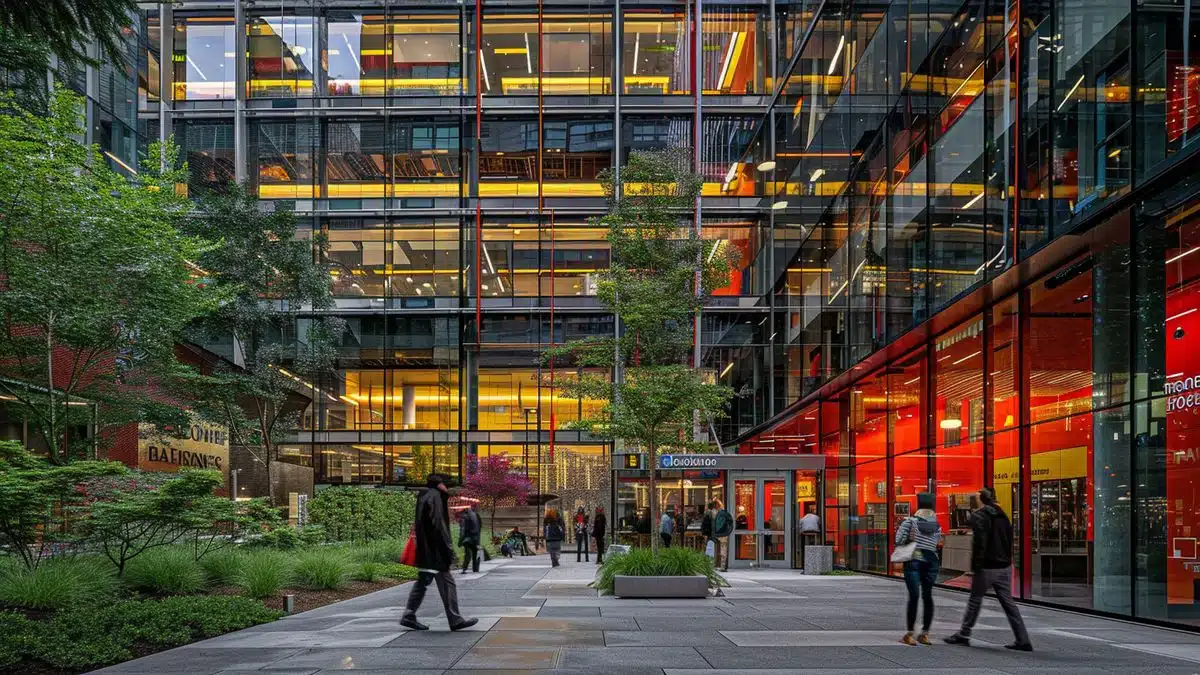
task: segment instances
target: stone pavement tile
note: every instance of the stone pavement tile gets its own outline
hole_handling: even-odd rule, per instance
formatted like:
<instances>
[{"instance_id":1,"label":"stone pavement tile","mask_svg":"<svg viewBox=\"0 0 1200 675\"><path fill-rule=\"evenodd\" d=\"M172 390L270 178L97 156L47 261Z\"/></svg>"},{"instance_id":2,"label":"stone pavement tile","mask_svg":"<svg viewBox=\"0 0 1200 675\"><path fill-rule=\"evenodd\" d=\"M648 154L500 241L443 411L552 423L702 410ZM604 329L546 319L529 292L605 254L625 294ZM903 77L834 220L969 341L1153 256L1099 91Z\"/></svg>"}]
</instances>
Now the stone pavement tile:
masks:
<instances>
[{"instance_id":1,"label":"stone pavement tile","mask_svg":"<svg viewBox=\"0 0 1200 675\"><path fill-rule=\"evenodd\" d=\"M757 675L871 675L912 673L913 668L896 668L776 668L751 670L748 672ZM993 670L989 668L919 668L920 675L1007 675L1001 670ZM683 668L666 668L661 672L667 675L743 675L749 671L739 669L720 669L694 670Z\"/></svg>"},{"instance_id":2,"label":"stone pavement tile","mask_svg":"<svg viewBox=\"0 0 1200 675\"><path fill-rule=\"evenodd\" d=\"M297 668L293 669L284 669L272 670L270 675L311 675L321 672L317 669L313 668ZM219 671L214 675L244 675L251 672L261 672L258 667L248 668L234 667Z\"/></svg>"},{"instance_id":3,"label":"stone pavement tile","mask_svg":"<svg viewBox=\"0 0 1200 675\"><path fill-rule=\"evenodd\" d=\"M397 638L402 632L397 623L393 630L379 631L340 632L326 631L268 632L251 633L239 632L204 641L197 645L214 649L263 648L282 648L286 647L299 648L361 648L380 647Z\"/></svg>"},{"instance_id":4,"label":"stone pavement tile","mask_svg":"<svg viewBox=\"0 0 1200 675\"><path fill-rule=\"evenodd\" d=\"M600 617L600 608L596 607L547 606L541 608L537 616L543 618L565 618L596 617Z\"/></svg>"},{"instance_id":5,"label":"stone pavement tile","mask_svg":"<svg viewBox=\"0 0 1200 675\"><path fill-rule=\"evenodd\" d=\"M304 667L325 670L340 670L433 669L442 670L448 668L467 650L463 647L416 647L390 648L331 649L312 649L300 654L293 655L270 664L264 671L272 671L276 669Z\"/></svg>"},{"instance_id":6,"label":"stone pavement tile","mask_svg":"<svg viewBox=\"0 0 1200 675\"><path fill-rule=\"evenodd\" d=\"M909 673L911 669L891 667L884 669L861 669L857 668L843 669L820 668L816 669L757 669L750 671L755 675L871 675ZM919 671L921 675L1006 675L1003 671L984 668L971 668L949 669L927 668L921 667ZM665 675L743 675L749 671L739 669L707 669L703 670L667 668L663 670Z\"/></svg>"},{"instance_id":7,"label":"stone pavement tile","mask_svg":"<svg viewBox=\"0 0 1200 675\"><path fill-rule=\"evenodd\" d=\"M1113 627L1100 628L1053 629L1058 634L1072 634L1124 644L1195 644L1200 643L1200 634L1173 630L1144 627L1130 624Z\"/></svg>"},{"instance_id":8,"label":"stone pavement tile","mask_svg":"<svg viewBox=\"0 0 1200 675\"><path fill-rule=\"evenodd\" d=\"M551 669L557 667L558 648L481 648L475 647L465 654L452 666L455 672L462 669L503 669L522 670Z\"/></svg>"},{"instance_id":9,"label":"stone pavement tile","mask_svg":"<svg viewBox=\"0 0 1200 675\"><path fill-rule=\"evenodd\" d=\"M578 618L543 618L539 617L529 618L501 618L494 628L498 630L545 630L549 631L560 630L638 630L638 624L634 619L628 618L582 617Z\"/></svg>"},{"instance_id":10,"label":"stone pavement tile","mask_svg":"<svg viewBox=\"0 0 1200 675\"><path fill-rule=\"evenodd\" d=\"M884 630L891 627L902 628L903 624L903 618L897 618L884 622L871 621L864 619L843 618L834 620L830 619L820 619L806 620L801 618L772 616L762 616L752 619L748 617L737 617L737 621L750 622L762 626L762 628L755 628L751 626L727 629L731 630L771 630L780 631L803 630ZM952 627L957 628L956 624Z\"/></svg>"},{"instance_id":11,"label":"stone pavement tile","mask_svg":"<svg viewBox=\"0 0 1200 675\"><path fill-rule=\"evenodd\" d=\"M1008 675L1094 675L1098 673L1128 675L1196 675L1198 671L1196 667L1176 667L1123 665L1118 667L1106 668L1093 666L1087 667L1057 667L1053 668L1037 667L1006 667L1002 671Z\"/></svg>"},{"instance_id":12,"label":"stone pavement tile","mask_svg":"<svg viewBox=\"0 0 1200 675\"><path fill-rule=\"evenodd\" d=\"M899 665L959 663L967 667L987 667L1007 670L1012 667L1061 668L1090 667L1094 669L1117 669L1125 667L1150 666L1176 667L1187 665L1185 661L1136 651L1104 646L1098 642L1080 643L1080 649L1039 649L1035 642L1035 652L1027 653L1010 651L997 644L973 646L967 648L942 644L920 648L901 645L860 648L865 651L890 660Z\"/></svg>"},{"instance_id":13,"label":"stone pavement tile","mask_svg":"<svg viewBox=\"0 0 1200 675\"><path fill-rule=\"evenodd\" d=\"M748 647L702 647L697 649L714 669L751 669L794 668L801 665L811 668L827 668L894 669L900 664L859 647L784 647L767 649ZM922 659L911 665L930 666L936 665L938 661ZM674 663L673 667L683 665Z\"/></svg>"},{"instance_id":14,"label":"stone pavement tile","mask_svg":"<svg viewBox=\"0 0 1200 675\"><path fill-rule=\"evenodd\" d=\"M738 647L848 647L883 646L895 644L901 635L899 631L840 631L803 630L799 631L722 631L721 634Z\"/></svg>"},{"instance_id":15,"label":"stone pavement tile","mask_svg":"<svg viewBox=\"0 0 1200 675\"><path fill-rule=\"evenodd\" d=\"M422 633L443 632L449 632L449 625L444 615L429 616L419 615L419 620L429 626L430 631L421 631ZM503 618L497 617L475 617L479 620L476 624L463 630L465 632L485 632L493 628Z\"/></svg>"},{"instance_id":16,"label":"stone pavement tile","mask_svg":"<svg viewBox=\"0 0 1200 675\"><path fill-rule=\"evenodd\" d=\"M1122 644L1117 646L1127 649L1135 650L1161 656L1167 656L1200 664L1200 639L1191 644Z\"/></svg>"},{"instance_id":17,"label":"stone pavement tile","mask_svg":"<svg viewBox=\"0 0 1200 675\"><path fill-rule=\"evenodd\" d=\"M476 647L502 648L580 646L605 646L604 634L599 630L565 630L543 631L517 630L492 630L486 634L484 638L477 643Z\"/></svg>"},{"instance_id":18,"label":"stone pavement tile","mask_svg":"<svg viewBox=\"0 0 1200 675\"><path fill-rule=\"evenodd\" d=\"M284 631L288 632L301 631L316 631L325 630L345 622L347 618L343 617L332 616L319 618L298 618L304 615L296 615L292 617L285 617L276 621L250 627L244 630L250 632L275 632Z\"/></svg>"},{"instance_id":19,"label":"stone pavement tile","mask_svg":"<svg viewBox=\"0 0 1200 675\"><path fill-rule=\"evenodd\" d=\"M615 647L581 648L564 647L560 653L558 667L563 669L590 668L609 668L614 670L636 667L668 667L703 668L709 664L692 648L682 647Z\"/></svg>"},{"instance_id":20,"label":"stone pavement tile","mask_svg":"<svg viewBox=\"0 0 1200 675\"><path fill-rule=\"evenodd\" d=\"M569 671L562 670L528 669L517 670L507 669L456 669L446 671L446 675L564 675ZM663 668L641 667L624 667L619 670L619 675L662 675ZM583 668L573 668L568 672L572 675L614 675L613 669L605 667L585 667Z\"/></svg>"},{"instance_id":21,"label":"stone pavement tile","mask_svg":"<svg viewBox=\"0 0 1200 675\"><path fill-rule=\"evenodd\" d=\"M681 625L692 626L707 630L768 630L766 626L747 617L714 617L706 616L692 617L683 615L667 620L663 617L648 617L636 620L638 629L645 632L678 632Z\"/></svg>"},{"instance_id":22,"label":"stone pavement tile","mask_svg":"<svg viewBox=\"0 0 1200 675\"><path fill-rule=\"evenodd\" d=\"M478 642L487 632L464 630L455 632L445 631L407 631L394 640L386 644L385 647L456 647L469 648Z\"/></svg>"},{"instance_id":23,"label":"stone pavement tile","mask_svg":"<svg viewBox=\"0 0 1200 675\"><path fill-rule=\"evenodd\" d=\"M676 646L728 646L733 645L720 632L709 630L699 629L695 630L681 630L677 632L655 631L604 631L604 644L609 647L630 646L661 646L665 647Z\"/></svg>"},{"instance_id":24,"label":"stone pavement tile","mask_svg":"<svg viewBox=\"0 0 1200 675\"><path fill-rule=\"evenodd\" d=\"M662 617L683 616L696 617L709 616L722 618L729 616L721 607L714 606L694 605L692 606L668 607L649 606L633 607L600 607L600 615L606 617Z\"/></svg>"},{"instance_id":25,"label":"stone pavement tile","mask_svg":"<svg viewBox=\"0 0 1200 675\"><path fill-rule=\"evenodd\" d=\"M108 675L119 673L188 673L192 674L211 673L237 665L243 668L261 668L301 652L296 649L263 648L231 649L210 649L193 646L185 646L119 664L93 672Z\"/></svg>"}]
</instances>

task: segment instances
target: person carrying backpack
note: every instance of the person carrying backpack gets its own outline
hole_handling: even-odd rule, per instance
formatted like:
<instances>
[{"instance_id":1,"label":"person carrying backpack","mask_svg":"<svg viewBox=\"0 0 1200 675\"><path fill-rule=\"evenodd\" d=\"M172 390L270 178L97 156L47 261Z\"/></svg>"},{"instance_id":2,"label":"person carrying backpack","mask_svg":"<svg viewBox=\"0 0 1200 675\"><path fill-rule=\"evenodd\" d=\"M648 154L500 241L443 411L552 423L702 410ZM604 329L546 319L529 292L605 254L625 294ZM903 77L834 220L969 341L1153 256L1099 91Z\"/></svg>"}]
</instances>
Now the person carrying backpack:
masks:
<instances>
[{"instance_id":1,"label":"person carrying backpack","mask_svg":"<svg viewBox=\"0 0 1200 675\"><path fill-rule=\"evenodd\" d=\"M727 540L734 528L734 520L729 512L724 509L720 500L716 499L709 503L708 508L701 525L702 534L708 537L714 544L714 552L713 563L715 568L727 571L728 565L727 555L722 565L722 540ZM708 529L706 533L706 523Z\"/></svg>"},{"instance_id":2,"label":"person carrying backpack","mask_svg":"<svg viewBox=\"0 0 1200 675\"><path fill-rule=\"evenodd\" d=\"M545 512L543 533L547 550L551 556L552 567L558 567L562 544L565 537L565 525L557 510L549 507Z\"/></svg>"}]
</instances>

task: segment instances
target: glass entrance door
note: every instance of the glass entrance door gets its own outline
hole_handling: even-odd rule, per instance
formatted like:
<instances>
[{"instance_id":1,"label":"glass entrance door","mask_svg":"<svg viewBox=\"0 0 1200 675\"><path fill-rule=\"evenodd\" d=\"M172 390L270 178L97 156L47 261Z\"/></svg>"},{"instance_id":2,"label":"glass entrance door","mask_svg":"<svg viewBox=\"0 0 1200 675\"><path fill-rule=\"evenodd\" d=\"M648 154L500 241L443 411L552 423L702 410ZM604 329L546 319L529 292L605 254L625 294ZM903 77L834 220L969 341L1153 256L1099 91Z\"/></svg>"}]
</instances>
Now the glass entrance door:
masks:
<instances>
[{"instance_id":1,"label":"glass entrance door","mask_svg":"<svg viewBox=\"0 0 1200 675\"><path fill-rule=\"evenodd\" d=\"M766 566L791 567L793 545L789 533L794 529L793 516L790 509L792 486L786 477L745 477L732 480L732 514L735 520L735 528L731 543L732 552L731 561L735 566Z\"/></svg>"}]
</instances>

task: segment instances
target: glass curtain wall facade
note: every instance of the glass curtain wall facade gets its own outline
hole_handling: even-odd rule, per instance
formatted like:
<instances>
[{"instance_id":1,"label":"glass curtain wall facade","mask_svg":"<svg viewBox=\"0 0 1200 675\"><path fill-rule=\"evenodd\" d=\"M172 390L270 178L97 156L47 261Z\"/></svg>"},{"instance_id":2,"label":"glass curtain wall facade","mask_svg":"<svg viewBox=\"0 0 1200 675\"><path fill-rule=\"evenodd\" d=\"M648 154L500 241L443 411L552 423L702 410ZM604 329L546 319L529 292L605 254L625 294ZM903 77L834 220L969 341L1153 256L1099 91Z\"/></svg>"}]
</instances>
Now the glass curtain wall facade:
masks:
<instances>
[{"instance_id":1,"label":"glass curtain wall facade","mask_svg":"<svg viewBox=\"0 0 1200 675\"><path fill-rule=\"evenodd\" d=\"M938 517L947 534L940 581L960 586L969 567L971 493L990 485L1017 529L1014 587L1022 598L1126 616L1200 626L1200 467L1196 460L1198 303L1200 184L1196 159L1200 5L1190 1L1172 4L900 0L837 4L813 16L800 7L777 13L781 72L768 113L752 139L745 164L774 167L763 186L775 269L770 290L771 409L784 411L736 440L740 452L820 453L826 457L824 498L827 536L841 565L894 576L889 560L894 532L923 490L936 493Z\"/></svg>"},{"instance_id":2,"label":"glass curtain wall facade","mask_svg":"<svg viewBox=\"0 0 1200 675\"><path fill-rule=\"evenodd\" d=\"M767 354L770 287L769 222L762 201L766 184L745 159L774 89L777 66L771 28L777 8L770 2L703 2L647 2L519 0L454 3L410 0L221 2L217 1L143 4L137 109L146 139L174 137L188 163L190 195L236 179L250 184L266 206L294 208L303 229L327 236L335 309L348 323L334 376L305 384L313 399L284 451L286 459L314 467L317 484L419 485L433 469L460 477L474 457L504 453L536 480L541 493L586 505L607 504L611 491L607 444L564 428L598 404L566 398L554 386L576 372L544 362L541 354L552 344L615 331L614 319L596 301L596 276L610 264L606 233L589 221L606 210L601 175L623 163L633 149L688 147L705 179L703 204L685 219L701 218L705 237L739 252L738 263L703 320L704 361L729 384L752 393L716 431L725 441L767 419L773 411Z\"/></svg>"}]
</instances>

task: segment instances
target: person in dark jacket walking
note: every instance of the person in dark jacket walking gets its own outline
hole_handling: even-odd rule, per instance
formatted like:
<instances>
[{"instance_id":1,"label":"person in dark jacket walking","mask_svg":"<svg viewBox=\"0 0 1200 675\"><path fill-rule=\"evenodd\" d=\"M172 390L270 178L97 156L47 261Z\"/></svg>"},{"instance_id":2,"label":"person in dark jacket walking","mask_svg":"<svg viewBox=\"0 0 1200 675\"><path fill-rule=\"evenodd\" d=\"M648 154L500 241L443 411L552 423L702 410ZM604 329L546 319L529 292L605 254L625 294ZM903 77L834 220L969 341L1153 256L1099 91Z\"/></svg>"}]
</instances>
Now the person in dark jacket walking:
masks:
<instances>
[{"instance_id":1,"label":"person in dark jacket walking","mask_svg":"<svg viewBox=\"0 0 1200 675\"><path fill-rule=\"evenodd\" d=\"M549 507L545 512L543 524L543 533L547 550L551 556L552 567L558 567L562 544L565 537L565 525L557 510Z\"/></svg>"},{"instance_id":2,"label":"person in dark jacket walking","mask_svg":"<svg viewBox=\"0 0 1200 675\"><path fill-rule=\"evenodd\" d=\"M597 506L595 510L595 514L592 520L592 536L595 541L595 548L597 555L597 565L603 564L604 542L607 522L603 507Z\"/></svg>"},{"instance_id":3,"label":"person in dark jacket walking","mask_svg":"<svg viewBox=\"0 0 1200 675\"><path fill-rule=\"evenodd\" d=\"M465 619L459 612L456 585L451 570L454 560L454 552L449 527L448 491L445 485L445 478L438 474L430 474L427 480L427 488L418 500L414 528L418 577L410 592L400 625L411 630L428 630L428 626L417 621L416 614L425 596L428 586L435 582L443 603L450 630L457 631L474 625L479 621L475 618Z\"/></svg>"},{"instance_id":4,"label":"person in dark jacket walking","mask_svg":"<svg viewBox=\"0 0 1200 675\"><path fill-rule=\"evenodd\" d=\"M469 566L474 572L478 573L480 568L479 553L481 530L481 520L476 510L476 504L472 503L463 513L460 528L460 538L459 545L463 547L464 553L462 573L466 574Z\"/></svg>"},{"instance_id":5,"label":"person in dark jacket walking","mask_svg":"<svg viewBox=\"0 0 1200 675\"><path fill-rule=\"evenodd\" d=\"M590 562L589 545L589 532L590 526L589 519L584 507L580 506L575 514L573 523L573 527L577 551L577 562Z\"/></svg>"},{"instance_id":6,"label":"person in dark jacket walking","mask_svg":"<svg viewBox=\"0 0 1200 675\"><path fill-rule=\"evenodd\" d=\"M1007 516L995 502L995 493L989 488L982 488L978 495L983 506L971 515L972 534L972 569L973 577L970 596L960 630L952 636L945 638L945 643L969 646L972 629L978 617L984 595L990 590L994 590L1014 634L1015 642L1005 648L1020 651L1033 651L1032 645L1018 608L1011 595L1012 563L1012 526Z\"/></svg>"}]
</instances>

